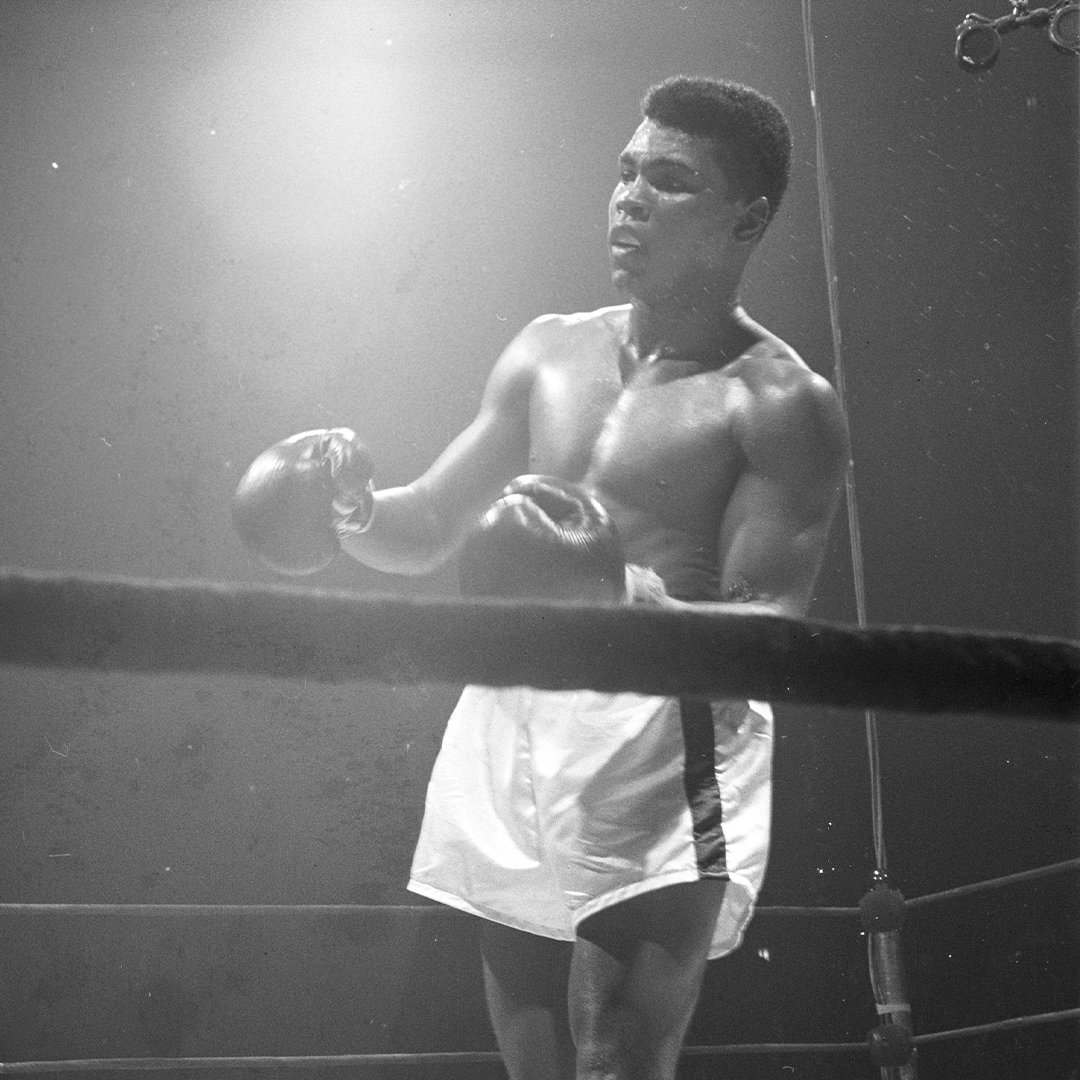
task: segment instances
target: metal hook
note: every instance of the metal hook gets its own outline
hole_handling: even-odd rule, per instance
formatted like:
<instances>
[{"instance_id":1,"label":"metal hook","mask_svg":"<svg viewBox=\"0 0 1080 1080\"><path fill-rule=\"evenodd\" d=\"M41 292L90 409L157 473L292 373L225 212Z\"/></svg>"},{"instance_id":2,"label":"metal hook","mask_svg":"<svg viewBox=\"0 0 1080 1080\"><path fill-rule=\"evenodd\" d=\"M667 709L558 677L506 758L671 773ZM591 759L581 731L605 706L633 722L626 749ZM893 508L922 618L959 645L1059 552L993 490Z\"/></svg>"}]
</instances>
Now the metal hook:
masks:
<instances>
[{"instance_id":1,"label":"metal hook","mask_svg":"<svg viewBox=\"0 0 1080 1080\"><path fill-rule=\"evenodd\" d=\"M1047 26L1050 42L1061 51L1080 54L1080 3L1076 0L1056 0L1050 6L1032 9L1028 5L1028 0L1011 0L1012 13L994 19L975 12L968 14L957 28L955 56L958 65L966 71L984 71L996 62L1000 49L1000 36L1022 26Z\"/></svg>"}]
</instances>

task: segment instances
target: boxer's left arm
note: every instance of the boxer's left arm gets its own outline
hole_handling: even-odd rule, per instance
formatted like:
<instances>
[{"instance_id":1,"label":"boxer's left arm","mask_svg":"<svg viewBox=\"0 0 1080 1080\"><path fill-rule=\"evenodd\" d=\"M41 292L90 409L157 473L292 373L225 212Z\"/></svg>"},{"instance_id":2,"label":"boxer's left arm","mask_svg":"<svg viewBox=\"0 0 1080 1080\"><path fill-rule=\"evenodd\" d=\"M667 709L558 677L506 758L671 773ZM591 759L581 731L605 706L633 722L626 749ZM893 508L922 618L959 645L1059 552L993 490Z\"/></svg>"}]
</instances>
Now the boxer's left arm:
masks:
<instances>
[{"instance_id":1,"label":"boxer's left arm","mask_svg":"<svg viewBox=\"0 0 1080 1080\"><path fill-rule=\"evenodd\" d=\"M838 503L849 449L846 425L838 398L828 381L804 368L801 376L756 397L747 410L740 440L746 465L723 512L716 557L720 575L720 600L725 608L801 617L806 614L824 554L830 526Z\"/></svg>"},{"instance_id":2,"label":"boxer's left arm","mask_svg":"<svg viewBox=\"0 0 1080 1080\"><path fill-rule=\"evenodd\" d=\"M801 377L756 397L744 416L739 440L746 464L722 513L718 542L719 602L693 602L695 609L805 617L823 557L830 527L837 506L849 450L845 421L837 396L827 381L806 370ZM685 602L664 597L665 606L683 606Z\"/></svg>"},{"instance_id":3,"label":"boxer's left arm","mask_svg":"<svg viewBox=\"0 0 1080 1080\"><path fill-rule=\"evenodd\" d=\"M362 532L340 534L342 550L362 563L385 572L411 574L428 572L446 561L482 511L492 503L510 479L527 471L529 436L529 403L534 374L548 336L557 330L553 319L538 319L523 329L500 356L487 382L478 413L468 427L456 437L421 476L410 484L376 491L371 525Z\"/></svg>"}]
</instances>

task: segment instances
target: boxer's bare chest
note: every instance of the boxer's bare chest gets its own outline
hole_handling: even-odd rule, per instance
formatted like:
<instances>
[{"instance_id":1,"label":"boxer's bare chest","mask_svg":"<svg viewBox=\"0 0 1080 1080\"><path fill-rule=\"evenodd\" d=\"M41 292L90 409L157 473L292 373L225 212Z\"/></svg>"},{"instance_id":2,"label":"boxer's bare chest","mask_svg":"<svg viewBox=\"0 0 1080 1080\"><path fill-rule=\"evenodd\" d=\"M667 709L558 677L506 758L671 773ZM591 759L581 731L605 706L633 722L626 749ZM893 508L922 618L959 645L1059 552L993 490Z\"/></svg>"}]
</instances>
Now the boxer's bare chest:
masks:
<instances>
[{"instance_id":1,"label":"boxer's bare chest","mask_svg":"<svg viewBox=\"0 0 1080 1080\"><path fill-rule=\"evenodd\" d=\"M742 468L737 426L749 395L743 380L722 364L694 362L667 357L648 360L629 359L612 335L597 334L575 343L578 347L550 355L538 366L530 400L530 470L584 481L625 507L640 511L670 526L699 534L714 527Z\"/></svg>"}]
</instances>

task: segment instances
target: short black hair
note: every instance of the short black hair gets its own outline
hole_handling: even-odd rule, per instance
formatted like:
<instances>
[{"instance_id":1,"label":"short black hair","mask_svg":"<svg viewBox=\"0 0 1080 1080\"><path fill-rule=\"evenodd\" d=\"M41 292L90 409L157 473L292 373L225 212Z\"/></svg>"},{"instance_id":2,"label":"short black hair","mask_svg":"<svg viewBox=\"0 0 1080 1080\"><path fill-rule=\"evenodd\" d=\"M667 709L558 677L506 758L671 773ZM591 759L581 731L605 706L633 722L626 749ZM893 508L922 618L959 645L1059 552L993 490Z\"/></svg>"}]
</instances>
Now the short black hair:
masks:
<instances>
[{"instance_id":1,"label":"short black hair","mask_svg":"<svg viewBox=\"0 0 1080 1080\"><path fill-rule=\"evenodd\" d=\"M774 101L749 86L717 78L676 75L653 86L646 92L641 104L642 116L659 124L712 140L719 161L738 200L751 199L763 194L767 198L772 216L780 204L789 180L792 139L787 121Z\"/></svg>"}]
</instances>

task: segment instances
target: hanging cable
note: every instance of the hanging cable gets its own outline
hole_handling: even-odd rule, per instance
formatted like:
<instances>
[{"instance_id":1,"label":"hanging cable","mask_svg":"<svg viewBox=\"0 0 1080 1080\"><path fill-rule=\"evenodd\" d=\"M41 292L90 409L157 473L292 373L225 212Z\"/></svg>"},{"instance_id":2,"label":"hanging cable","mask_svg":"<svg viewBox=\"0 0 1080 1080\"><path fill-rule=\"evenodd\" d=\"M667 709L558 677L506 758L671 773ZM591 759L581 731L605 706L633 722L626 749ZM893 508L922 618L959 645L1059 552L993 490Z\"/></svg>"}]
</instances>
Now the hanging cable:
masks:
<instances>
[{"instance_id":1,"label":"hanging cable","mask_svg":"<svg viewBox=\"0 0 1080 1080\"><path fill-rule=\"evenodd\" d=\"M912 1038L911 1008L905 986L901 945L901 930L906 905L900 891L889 888L883 825L880 759L876 715L869 709L864 712L870 777L872 826L876 867L871 890L863 897L860 905L867 941L870 978L880 1023L869 1035L875 1063L880 1067L882 1080L916 1080L918 1074L917 1057ZM848 416L839 319L838 288L831 207L832 201L825 158L820 103L817 91L812 23L811 0L802 0L802 15L808 77L815 132L816 170L834 360L834 382L844 416ZM864 566L854 476L853 458L850 454L845 469L845 489L858 624L863 629L867 623Z\"/></svg>"},{"instance_id":2,"label":"hanging cable","mask_svg":"<svg viewBox=\"0 0 1080 1080\"><path fill-rule=\"evenodd\" d=\"M834 362L834 383L845 418L849 415L842 358L841 333L831 208L832 200L825 158L820 105L817 90L812 22L811 0L802 0L802 14L808 78L815 133L816 171ZM858 625L864 629L867 624L867 612L863 555L852 458L850 454L845 468L844 482ZM876 714L868 709L865 716L870 778L873 838L876 868L883 875L887 866L882 817L882 798L878 736Z\"/></svg>"}]
</instances>

